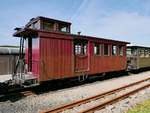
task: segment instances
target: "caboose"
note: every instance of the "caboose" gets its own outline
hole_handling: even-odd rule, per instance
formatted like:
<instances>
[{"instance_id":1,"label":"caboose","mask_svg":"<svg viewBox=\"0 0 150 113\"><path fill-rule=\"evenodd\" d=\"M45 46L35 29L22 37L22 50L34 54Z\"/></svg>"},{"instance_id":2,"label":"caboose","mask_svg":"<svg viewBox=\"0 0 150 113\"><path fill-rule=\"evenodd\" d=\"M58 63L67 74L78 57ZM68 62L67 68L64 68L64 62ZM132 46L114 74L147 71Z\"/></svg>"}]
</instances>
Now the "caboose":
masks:
<instances>
[{"instance_id":1,"label":"caboose","mask_svg":"<svg viewBox=\"0 0 150 113\"><path fill-rule=\"evenodd\" d=\"M91 76L95 74L118 71L126 70L126 46L128 42L121 41L108 39L89 36L81 35L80 33L76 34L71 34L71 23L54 19L43 17L39 17L33 18L22 28L15 28L16 32L12 35L21 38L20 45L20 49L24 48L24 41L25 43L25 64L26 64L25 68L26 72L21 75L17 76L17 72L13 75L19 80L23 81L23 85L28 80L29 85L33 84L39 84L45 81L62 79L69 78L78 77L83 79L87 77L87 76Z\"/></svg>"}]
</instances>

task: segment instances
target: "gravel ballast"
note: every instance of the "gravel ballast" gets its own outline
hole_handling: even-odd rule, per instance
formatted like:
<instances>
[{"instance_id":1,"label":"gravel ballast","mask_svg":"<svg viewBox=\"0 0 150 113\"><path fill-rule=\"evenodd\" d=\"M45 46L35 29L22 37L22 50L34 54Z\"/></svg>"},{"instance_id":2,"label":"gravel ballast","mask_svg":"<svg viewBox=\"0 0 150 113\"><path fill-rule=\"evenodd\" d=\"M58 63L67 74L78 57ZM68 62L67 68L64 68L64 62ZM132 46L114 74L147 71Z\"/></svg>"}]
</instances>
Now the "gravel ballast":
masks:
<instances>
[{"instance_id":1,"label":"gravel ballast","mask_svg":"<svg viewBox=\"0 0 150 113\"><path fill-rule=\"evenodd\" d=\"M94 112L97 113L124 113L128 111L128 110L133 108L138 104L142 103L148 99L150 98L150 88L148 88L146 89L141 91L123 100L111 105L109 105L104 109Z\"/></svg>"},{"instance_id":2,"label":"gravel ballast","mask_svg":"<svg viewBox=\"0 0 150 113\"><path fill-rule=\"evenodd\" d=\"M0 113L38 113L38 112L43 110L48 109L59 106L63 104L69 103L75 101L95 95L101 93L129 84L133 82L140 81L138 80L149 78L150 76L150 71L149 71L141 73L132 75L133 76L126 76L115 79L112 79L103 81L99 81L92 83L74 87L70 88L68 88L56 91L49 91L48 93L37 95L32 95L18 100L14 101L9 100L4 102L0 102ZM113 106L108 106L105 108L109 110L106 112L111 112L116 111L114 113L122 113L120 109L121 108L115 107L112 105ZM143 94L147 97L146 98L150 97L150 91L148 90L144 91L149 93ZM128 104L123 104L125 107L122 108L126 110L128 108ZM103 112L103 110L99 111L97 112ZM118 109L118 112L117 112L117 110L114 109ZM138 99L137 95L136 98ZM127 101L126 103L128 103ZM111 110L112 108L113 110ZM132 105L131 106L132 108Z\"/></svg>"}]
</instances>

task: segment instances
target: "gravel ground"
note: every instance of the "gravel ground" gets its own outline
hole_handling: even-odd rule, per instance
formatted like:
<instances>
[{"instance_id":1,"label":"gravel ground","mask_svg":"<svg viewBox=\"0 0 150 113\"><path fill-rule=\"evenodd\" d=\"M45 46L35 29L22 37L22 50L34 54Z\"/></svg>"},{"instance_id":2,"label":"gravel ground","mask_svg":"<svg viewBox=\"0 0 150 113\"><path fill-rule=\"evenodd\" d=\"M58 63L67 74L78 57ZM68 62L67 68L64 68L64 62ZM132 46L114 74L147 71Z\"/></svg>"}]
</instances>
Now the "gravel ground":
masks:
<instances>
[{"instance_id":1,"label":"gravel ground","mask_svg":"<svg viewBox=\"0 0 150 113\"><path fill-rule=\"evenodd\" d=\"M75 101L79 100L83 98L87 98L87 97L96 95L97 94L102 93L106 91L126 85L133 82L138 81L142 79L149 78L150 76L150 71L149 71L138 74L134 74L133 76L125 76L120 78L107 80L103 81L100 81L92 83L79 86L70 88L68 88L56 91L50 91L47 93L38 95L34 95L30 96L17 100L9 100L4 102L0 102L0 113L38 113L38 112L46 109L51 108ZM109 105L108 108L111 108ZM116 112L114 113L119 113L117 112ZM150 96L150 93L148 93L149 94ZM147 95L146 97L148 97Z\"/></svg>"}]
</instances>

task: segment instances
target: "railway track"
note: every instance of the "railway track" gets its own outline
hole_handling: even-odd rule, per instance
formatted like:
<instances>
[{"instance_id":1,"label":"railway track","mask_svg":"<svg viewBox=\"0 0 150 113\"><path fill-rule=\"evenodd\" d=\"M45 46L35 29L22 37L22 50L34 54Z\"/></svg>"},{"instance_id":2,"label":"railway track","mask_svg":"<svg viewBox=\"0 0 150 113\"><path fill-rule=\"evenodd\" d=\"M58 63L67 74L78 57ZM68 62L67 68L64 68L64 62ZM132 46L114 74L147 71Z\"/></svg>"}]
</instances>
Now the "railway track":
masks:
<instances>
[{"instance_id":1,"label":"railway track","mask_svg":"<svg viewBox=\"0 0 150 113\"><path fill-rule=\"evenodd\" d=\"M43 111L40 113L58 113L62 112L71 113L71 112L78 113L92 113L98 110L105 108L106 106L114 103L124 99L146 88L150 87L150 78L149 78L136 82L132 83L119 88L114 89L110 91L100 94L84 99L68 104L66 104L62 106L56 108Z\"/></svg>"},{"instance_id":2,"label":"railway track","mask_svg":"<svg viewBox=\"0 0 150 113\"><path fill-rule=\"evenodd\" d=\"M5 100L12 99L25 97L33 95L37 95L30 89L21 89L19 90L7 92L3 94L0 95L0 102Z\"/></svg>"},{"instance_id":3,"label":"railway track","mask_svg":"<svg viewBox=\"0 0 150 113\"><path fill-rule=\"evenodd\" d=\"M35 93L31 91L22 91L20 92L18 93L22 95L25 96L35 95ZM15 95L19 94L17 93L13 93L10 95L9 96Z\"/></svg>"}]
</instances>

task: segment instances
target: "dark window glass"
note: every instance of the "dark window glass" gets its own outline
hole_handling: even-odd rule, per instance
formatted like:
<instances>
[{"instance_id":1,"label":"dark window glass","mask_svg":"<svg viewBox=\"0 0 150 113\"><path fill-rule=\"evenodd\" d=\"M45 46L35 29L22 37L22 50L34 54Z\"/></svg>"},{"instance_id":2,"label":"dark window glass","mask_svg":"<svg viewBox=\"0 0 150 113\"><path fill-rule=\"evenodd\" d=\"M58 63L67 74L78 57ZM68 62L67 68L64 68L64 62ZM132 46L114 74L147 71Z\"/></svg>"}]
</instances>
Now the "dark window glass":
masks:
<instances>
[{"instance_id":1,"label":"dark window glass","mask_svg":"<svg viewBox=\"0 0 150 113\"><path fill-rule=\"evenodd\" d=\"M53 23L45 22L43 24L43 29L49 31L55 30L54 29L54 24Z\"/></svg>"},{"instance_id":2,"label":"dark window glass","mask_svg":"<svg viewBox=\"0 0 150 113\"><path fill-rule=\"evenodd\" d=\"M108 44L104 44L104 55L108 56L109 54L109 45Z\"/></svg>"}]
</instances>

